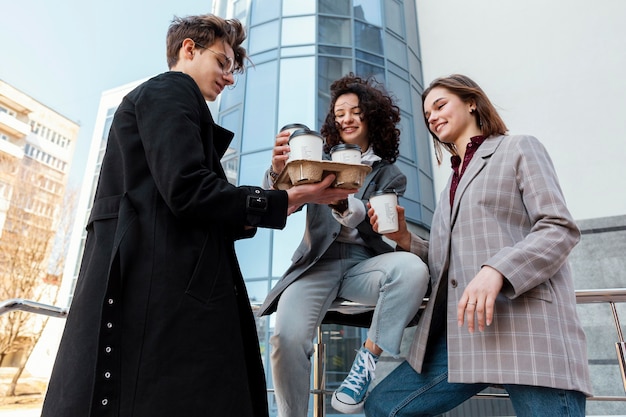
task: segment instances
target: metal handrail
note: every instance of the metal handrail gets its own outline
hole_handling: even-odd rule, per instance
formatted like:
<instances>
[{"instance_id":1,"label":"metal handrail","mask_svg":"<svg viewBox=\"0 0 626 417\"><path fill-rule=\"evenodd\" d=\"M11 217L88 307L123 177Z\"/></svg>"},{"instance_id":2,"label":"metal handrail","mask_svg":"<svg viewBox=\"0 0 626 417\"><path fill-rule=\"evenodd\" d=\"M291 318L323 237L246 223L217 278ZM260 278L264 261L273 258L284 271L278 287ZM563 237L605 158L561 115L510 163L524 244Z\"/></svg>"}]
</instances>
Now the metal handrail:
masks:
<instances>
[{"instance_id":1,"label":"metal handrail","mask_svg":"<svg viewBox=\"0 0 626 417\"><path fill-rule=\"evenodd\" d=\"M626 288L576 290L576 304L605 303L610 304L619 340L616 344L616 349L625 390L626 390L626 343L624 339L615 304L626 302ZM332 392L325 390L325 351L321 336L321 326L318 330L318 341L314 358L314 387L311 391L314 396L314 416L325 416L324 401L324 396ZM69 309L24 299L17 298L0 302L0 316L6 313L17 310L61 318L66 318ZM333 305L333 310L350 314L360 313L373 310L374 306L368 306L348 301L344 301ZM626 396L593 396L588 400L601 401L626 401ZM509 398L507 393L479 393L474 397L486 399ZM252 310L258 310L259 305L252 303ZM422 309L429 299L425 298L421 307Z\"/></svg>"},{"instance_id":2,"label":"metal handrail","mask_svg":"<svg viewBox=\"0 0 626 417\"><path fill-rule=\"evenodd\" d=\"M21 298L15 298L0 302L0 315L14 311L19 310L53 317L64 318L68 315L68 308L59 307Z\"/></svg>"}]
</instances>

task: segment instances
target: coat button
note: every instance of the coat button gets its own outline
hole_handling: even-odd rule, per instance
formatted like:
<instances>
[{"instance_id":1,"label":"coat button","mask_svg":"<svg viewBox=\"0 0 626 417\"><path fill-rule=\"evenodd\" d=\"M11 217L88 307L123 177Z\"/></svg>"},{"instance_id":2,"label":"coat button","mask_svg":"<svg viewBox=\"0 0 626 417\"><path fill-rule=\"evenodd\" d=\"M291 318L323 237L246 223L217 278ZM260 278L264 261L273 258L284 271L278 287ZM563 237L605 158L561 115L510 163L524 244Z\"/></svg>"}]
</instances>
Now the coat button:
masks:
<instances>
[{"instance_id":1,"label":"coat button","mask_svg":"<svg viewBox=\"0 0 626 417\"><path fill-rule=\"evenodd\" d=\"M457 280L453 279L450 282L450 283L452 287L452 288L456 288L458 285L458 284Z\"/></svg>"},{"instance_id":2,"label":"coat button","mask_svg":"<svg viewBox=\"0 0 626 417\"><path fill-rule=\"evenodd\" d=\"M107 372L104 373L105 380L106 379L110 379L111 375L111 373L107 371Z\"/></svg>"},{"instance_id":3,"label":"coat button","mask_svg":"<svg viewBox=\"0 0 626 417\"><path fill-rule=\"evenodd\" d=\"M108 404L108 399L104 398L106 399L102 399L101 403L104 407L105 406Z\"/></svg>"},{"instance_id":4,"label":"coat button","mask_svg":"<svg viewBox=\"0 0 626 417\"><path fill-rule=\"evenodd\" d=\"M111 353L112 349L110 346L106 346L108 347L105 347L105 352L108 353L106 354Z\"/></svg>"},{"instance_id":5,"label":"coat button","mask_svg":"<svg viewBox=\"0 0 626 417\"><path fill-rule=\"evenodd\" d=\"M109 323L106 323L106 327L110 329L114 326L113 325L111 322L107 322Z\"/></svg>"},{"instance_id":6,"label":"coat button","mask_svg":"<svg viewBox=\"0 0 626 417\"><path fill-rule=\"evenodd\" d=\"M115 301L111 298L110 298L107 300L109 305L112 305L114 302Z\"/></svg>"}]
</instances>

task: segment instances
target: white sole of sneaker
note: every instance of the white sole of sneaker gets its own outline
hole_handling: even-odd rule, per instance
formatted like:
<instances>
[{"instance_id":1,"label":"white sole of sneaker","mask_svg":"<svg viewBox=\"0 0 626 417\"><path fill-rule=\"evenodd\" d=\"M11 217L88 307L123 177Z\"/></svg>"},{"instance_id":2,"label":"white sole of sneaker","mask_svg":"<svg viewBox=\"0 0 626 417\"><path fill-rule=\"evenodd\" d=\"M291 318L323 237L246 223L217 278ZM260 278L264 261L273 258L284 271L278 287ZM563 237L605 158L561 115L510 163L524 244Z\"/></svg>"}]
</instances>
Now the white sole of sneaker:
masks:
<instances>
[{"instance_id":1,"label":"white sole of sneaker","mask_svg":"<svg viewBox=\"0 0 626 417\"><path fill-rule=\"evenodd\" d=\"M336 410L344 414L356 414L362 412L364 408L364 401L357 404L347 404L341 401L336 398L336 393L333 393L331 402L331 406Z\"/></svg>"}]
</instances>

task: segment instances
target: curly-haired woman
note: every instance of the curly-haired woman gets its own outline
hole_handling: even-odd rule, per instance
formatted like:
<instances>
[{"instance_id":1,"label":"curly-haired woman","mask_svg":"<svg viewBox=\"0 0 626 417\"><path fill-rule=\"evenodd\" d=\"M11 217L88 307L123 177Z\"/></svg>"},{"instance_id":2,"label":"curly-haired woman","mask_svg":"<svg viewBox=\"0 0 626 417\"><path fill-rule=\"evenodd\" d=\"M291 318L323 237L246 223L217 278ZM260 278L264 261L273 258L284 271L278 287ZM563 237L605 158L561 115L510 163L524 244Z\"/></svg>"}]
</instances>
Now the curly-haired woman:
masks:
<instances>
[{"instance_id":1,"label":"curly-haired woman","mask_svg":"<svg viewBox=\"0 0 626 417\"><path fill-rule=\"evenodd\" d=\"M321 131L326 140L326 151L338 143L358 144L362 151L362 163L373 167L360 190L345 201L330 205L308 204L304 238L292 257L292 264L265 300L259 314L266 315L276 311L275 329L271 341L273 348L271 360L279 417L303 417L307 415L310 384L310 362L317 330L332 302L338 298L371 305L376 305L366 341L358 352L350 373L332 398L332 406L343 413L354 413L360 411L379 356L384 351L394 356L399 356L403 330L416 315L428 286L428 269L419 257L409 252L397 251L374 232L367 216L367 203L370 195L378 190L395 189L400 195L406 190L406 177L394 164L398 155L400 133L396 126L400 119L399 110L391 98L373 78L364 79L351 74L332 83L330 108ZM265 177L266 187L272 186L272 178L284 168L289 149L287 132L277 135L272 157L272 166Z\"/></svg>"}]
</instances>

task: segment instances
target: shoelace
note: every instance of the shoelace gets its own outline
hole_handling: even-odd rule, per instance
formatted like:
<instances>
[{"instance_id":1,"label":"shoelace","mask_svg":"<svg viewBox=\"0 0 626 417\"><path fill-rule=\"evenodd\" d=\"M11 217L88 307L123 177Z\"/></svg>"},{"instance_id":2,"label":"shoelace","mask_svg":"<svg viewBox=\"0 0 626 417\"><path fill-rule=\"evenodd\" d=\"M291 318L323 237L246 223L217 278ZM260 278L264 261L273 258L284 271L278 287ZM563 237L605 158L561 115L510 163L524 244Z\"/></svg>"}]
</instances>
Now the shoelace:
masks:
<instances>
[{"instance_id":1,"label":"shoelace","mask_svg":"<svg viewBox=\"0 0 626 417\"><path fill-rule=\"evenodd\" d=\"M376 363L372 355L363 351L357 351L358 353L357 359L348 376L342 384L342 386L358 394L366 381L365 377L369 375L371 380L375 378L375 367ZM363 368L364 372L361 372L359 368Z\"/></svg>"}]
</instances>

